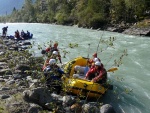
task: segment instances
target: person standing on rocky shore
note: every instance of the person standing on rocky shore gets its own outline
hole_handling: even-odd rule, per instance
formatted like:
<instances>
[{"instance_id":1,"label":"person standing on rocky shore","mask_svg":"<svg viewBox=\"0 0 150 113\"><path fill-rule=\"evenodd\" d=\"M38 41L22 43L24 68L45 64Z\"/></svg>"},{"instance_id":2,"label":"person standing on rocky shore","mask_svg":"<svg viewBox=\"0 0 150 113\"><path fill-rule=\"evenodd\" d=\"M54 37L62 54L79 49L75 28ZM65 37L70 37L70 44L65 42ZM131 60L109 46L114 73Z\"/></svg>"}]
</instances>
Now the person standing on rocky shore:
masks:
<instances>
[{"instance_id":1,"label":"person standing on rocky shore","mask_svg":"<svg viewBox=\"0 0 150 113\"><path fill-rule=\"evenodd\" d=\"M7 33L8 26L4 27L2 29L2 37L6 37Z\"/></svg>"}]
</instances>

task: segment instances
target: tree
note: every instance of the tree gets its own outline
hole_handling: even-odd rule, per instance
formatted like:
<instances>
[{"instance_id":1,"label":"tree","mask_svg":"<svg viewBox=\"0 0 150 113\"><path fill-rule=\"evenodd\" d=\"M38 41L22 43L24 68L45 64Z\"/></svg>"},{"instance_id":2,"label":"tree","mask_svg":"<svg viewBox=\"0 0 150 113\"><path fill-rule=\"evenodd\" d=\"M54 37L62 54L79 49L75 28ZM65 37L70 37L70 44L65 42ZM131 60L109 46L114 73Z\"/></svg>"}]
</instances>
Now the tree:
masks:
<instances>
[{"instance_id":1,"label":"tree","mask_svg":"<svg viewBox=\"0 0 150 113\"><path fill-rule=\"evenodd\" d=\"M126 13L126 9L125 11L126 7L125 2L124 0L111 0L111 6L110 11L111 19L112 21L117 23L122 21L125 20L126 16L125 18Z\"/></svg>"},{"instance_id":2,"label":"tree","mask_svg":"<svg viewBox=\"0 0 150 113\"><path fill-rule=\"evenodd\" d=\"M139 20L137 19L143 18L144 15L146 10L147 10L148 6L147 7L148 3L147 5L148 2L150 6L150 4L149 2L146 1L148 0L131 0L133 1L129 0L125 0L126 6L127 16L127 20L132 21ZM135 18L136 17L138 18Z\"/></svg>"},{"instance_id":3,"label":"tree","mask_svg":"<svg viewBox=\"0 0 150 113\"><path fill-rule=\"evenodd\" d=\"M34 8L32 4L32 0L25 0L25 2L23 10L24 14L25 14L24 18L26 18L26 19L28 23L29 21L30 23L29 19L31 19L29 17L34 17L35 16L35 12ZM37 21L33 19L32 21ZM25 16L28 16L26 17ZM28 19L27 18L28 17Z\"/></svg>"}]
</instances>

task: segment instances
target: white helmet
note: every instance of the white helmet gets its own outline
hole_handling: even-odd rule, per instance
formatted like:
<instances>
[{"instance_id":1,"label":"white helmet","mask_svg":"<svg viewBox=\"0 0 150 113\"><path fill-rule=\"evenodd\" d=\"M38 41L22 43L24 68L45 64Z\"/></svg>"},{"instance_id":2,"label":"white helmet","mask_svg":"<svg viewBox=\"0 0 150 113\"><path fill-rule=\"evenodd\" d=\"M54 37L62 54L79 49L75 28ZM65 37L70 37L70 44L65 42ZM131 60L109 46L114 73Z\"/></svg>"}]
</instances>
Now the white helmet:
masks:
<instances>
[{"instance_id":1,"label":"white helmet","mask_svg":"<svg viewBox=\"0 0 150 113\"><path fill-rule=\"evenodd\" d=\"M58 52L57 51L53 51L52 55L53 54L58 55Z\"/></svg>"},{"instance_id":2,"label":"white helmet","mask_svg":"<svg viewBox=\"0 0 150 113\"><path fill-rule=\"evenodd\" d=\"M56 60L54 59L50 59L49 62L50 66L51 65L56 63Z\"/></svg>"},{"instance_id":3,"label":"white helmet","mask_svg":"<svg viewBox=\"0 0 150 113\"><path fill-rule=\"evenodd\" d=\"M93 58L95 59L92 61L96 62L100 60L98 58Z\"/></svg>"},{"instance_id":4,"label":"white helmet","mask_svg":"<svg viewBox=\"0 0 150 113\"><path fill-rule=\"evenodd\" d=\"M96 60L95 65L100 66L101 66L101 62L97 61Z\"/></svg>"}]
</instances>

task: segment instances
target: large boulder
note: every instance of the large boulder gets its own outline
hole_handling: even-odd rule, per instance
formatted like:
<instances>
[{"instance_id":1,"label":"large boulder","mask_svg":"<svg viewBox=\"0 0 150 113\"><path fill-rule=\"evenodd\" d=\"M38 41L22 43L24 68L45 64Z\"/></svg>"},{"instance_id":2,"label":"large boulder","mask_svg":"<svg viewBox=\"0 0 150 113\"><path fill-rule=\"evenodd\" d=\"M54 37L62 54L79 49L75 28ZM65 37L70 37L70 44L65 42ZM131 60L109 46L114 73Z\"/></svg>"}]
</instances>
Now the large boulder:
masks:
<instances>
[{"instance_id":1,"label":"large boulder","mask_svg":"<svg viewBox=\"0 0 150 113\"><path fill-rule=\"evenodd\" d=\"M37 104L45 107L46 102L47 103L51 103L53 100L52 96L51 98L51 92L47 89L42 87L38 87L40 88L36 88L31 90L26 90L23 92L23 96L24 100L35 103Z\"/></svg>"}]
</instances>

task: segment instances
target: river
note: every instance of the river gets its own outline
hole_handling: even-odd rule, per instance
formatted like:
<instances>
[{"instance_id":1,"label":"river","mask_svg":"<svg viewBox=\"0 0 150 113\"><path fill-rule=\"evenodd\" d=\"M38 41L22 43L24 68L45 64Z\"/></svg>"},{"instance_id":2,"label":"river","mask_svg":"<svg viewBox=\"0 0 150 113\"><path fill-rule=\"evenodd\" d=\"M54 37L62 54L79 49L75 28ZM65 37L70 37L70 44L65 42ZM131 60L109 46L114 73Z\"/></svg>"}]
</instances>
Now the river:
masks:
<instances>
[{"instance_id":1,"label":"river","mask_svg":"<svg viewBox=\"0 0 150 113\"><path fill-rule=\"evenodd\" d=\"M99 31L90 29L86 29L74 27L57 25L46 24L34 23L5 23L7 24L0 23L0 28L8 26L8 35L13 35L16 30L22 31L23 29L26 33L27 30L32 33L33 33L33 37L30 41L35 43L32 50L33 50L35 56L41 56L40 50L38 50L37 45L41 45L43 49L45 49L44 44L51 40L59 42L59 46L61 54L63 57L63 52L64 50L68 52L65 59L62 57L62 61L65 62L78 56L83 56L87 57L88 55L92 58L92 55L97 49L100 38L105 40L110 38L108 37L115 37L116 40L112 43L114 44L113 48L109 47L102 43L100 43L98 51L98 56L106 68L107 69L111 68L113 64L115 59L118 60L123 53L124 50L127 49L128 55L121 60L122 64L119 66L117 71L113 73L108 73L109 80L111 80L114 86L114 90L108 91L106 95L99 101L101 102L111 104L115 109L117 113L149 113L150 111L149 103L150 103L150 59L150 37L143 37L127 35L118 33L103 31ZM69 43L78 44L78 47L73 48L69 48L68 45ZM89 45L90 42L90 51L88 51ZM104 51L100 52L102 47Z\"/></svg>"}]
</instances>

